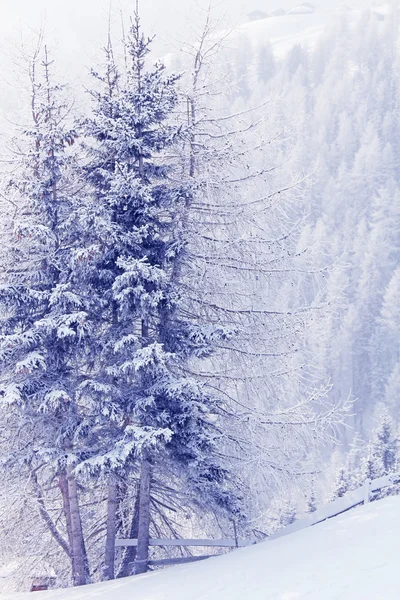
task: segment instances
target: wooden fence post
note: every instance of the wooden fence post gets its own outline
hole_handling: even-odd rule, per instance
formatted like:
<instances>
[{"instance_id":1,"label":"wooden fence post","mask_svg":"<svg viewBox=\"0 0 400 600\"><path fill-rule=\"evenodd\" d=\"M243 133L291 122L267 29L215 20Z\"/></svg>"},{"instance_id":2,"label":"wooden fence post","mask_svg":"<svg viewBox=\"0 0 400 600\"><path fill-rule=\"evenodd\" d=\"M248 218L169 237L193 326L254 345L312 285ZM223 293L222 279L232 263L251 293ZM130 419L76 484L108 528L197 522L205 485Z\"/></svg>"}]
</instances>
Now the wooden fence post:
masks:
<instances>
[{"instance_id":1,"label":"wooden fence post","mask_svg":"<svg viewBox=\"0 0 400 600\"><path fill-rule=\"evenodd\" d=\"M235 543L235 547L238 548L238 544L237 527L236 522L234 519L233 522L234 535Z\"/></svg>"},{"instance_id":2,"label":"wooden fence post","mask_svg":"<svg viewBox=\"0 0 400 600\"><path fill-rule=\"evenodd\" d=\"M369 503L370 501L371 482L368 478L365 482L364 487L364 505Z\"/></svg>"}]
</instances>

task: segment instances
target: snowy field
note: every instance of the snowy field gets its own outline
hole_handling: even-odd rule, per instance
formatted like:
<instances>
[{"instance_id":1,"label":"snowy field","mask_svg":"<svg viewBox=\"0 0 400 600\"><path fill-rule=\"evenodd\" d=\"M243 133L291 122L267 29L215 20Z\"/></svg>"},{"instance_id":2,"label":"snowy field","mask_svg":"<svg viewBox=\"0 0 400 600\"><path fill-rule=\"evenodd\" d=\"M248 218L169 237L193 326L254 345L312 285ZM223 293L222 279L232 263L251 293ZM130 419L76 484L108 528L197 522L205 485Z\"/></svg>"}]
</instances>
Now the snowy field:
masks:
<instances>
[{"instance_id":1,"label":"snowy field","mask_svg":"<svg viewBox=\"0 0 400 600\"><path fill-rule=\"evenodd\" d=\"M316 600L398 600L400 596L400 583L398 575L398 560L400 553L400 497L392 497L354 510L316 526L282 538L233 552L227 555L195 564L171 568L151 574L80 588L36 593L35 600L110 600L295 600L299 599ZM3 600L31 600L33 595L29 594L2 594Z\"/></svg>"}]
</instances>

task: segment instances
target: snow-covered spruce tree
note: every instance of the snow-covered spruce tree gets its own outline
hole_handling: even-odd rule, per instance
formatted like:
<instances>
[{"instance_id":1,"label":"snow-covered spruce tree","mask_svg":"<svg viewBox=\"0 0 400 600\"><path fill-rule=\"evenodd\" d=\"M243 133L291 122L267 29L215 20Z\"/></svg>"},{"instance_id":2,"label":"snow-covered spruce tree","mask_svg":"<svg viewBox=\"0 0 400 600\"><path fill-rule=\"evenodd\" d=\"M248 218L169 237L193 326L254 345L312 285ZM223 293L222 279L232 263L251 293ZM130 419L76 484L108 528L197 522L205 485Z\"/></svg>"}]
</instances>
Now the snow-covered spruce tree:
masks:
<instances>
[{"instance_id":1,"label":"snow-covered spruce tree","mask_svg":"<svg viewBox=\"0 0 400 600\"><path fill-rule=\"evenodd\" d=\"M46 47L42 51L40 44L30 63L32 125L22 132L18 142L18 159L7 192L16 205L11 239L6 251L5 270L2 274L0 293L1 311L0 356L2 373L1 390L1 410L7 425L10 471L26 477L25 485L36 500L38 511L53 538L70 560L74 585L88 583L89 573L75 468L94 441L87 436L96 415L102 411L101 405L87 402L82 396L81 387L97 353L92 344L97 339L96 326L102 301L90 294L90 260L96 252L90 234L93 217L89 204L80 193L83 185L77 178L79 171L73 146L77 134L69 123L70 107L63 100L63 88L56 84L51 73L51 62ZM52 509L45 505L48 499Z\"/></svg>"},{"instance_id":2,"label":"snow-covered spruce tree","mask_svg":"<svg viewBox=\"0 0 400 600\"><path fill-rule=\"evenodd\" d=\"M226 327L209 322L203 327L193 323L183 309L182 298L186 290L182 284L183 216L192 192L190 186L172 182L167 176L172 169L167 153L172 147L178 132L172 115L178 104L177 76L167 76L162 63L148 70L145 65L152 41L144 38L136 12L126 43L126 66L116 67L110 43L107 50L107 63L105 75L95 73L96 87L93 91L93 114L84 123L88 156L86 175L97 204L110 218L110 228L101 257L95 262L99 275L99 291L106 302L109 320L102 333L102 351L98 359L101 369L90 385L99 390L103 386L113 385L112 405L124 419L118 437L111 440L107 451L81 465L90 474L102 470L137 478L139 489L137 520L138 544L135 563L135 573L148 570L152 491L161 479L178 479L195 501L217 507L230 514L237 512L237 499L218 443L220 424L225 408L218 394L206 387L201 380L188 374L187 366L190 359L208 357L215 343L230 335ZM111 557L116 528L115 513L110 518L107 546ZM113 569L109 568L105 576L113 577Z\"/></svg>"},{"instance_id":3,"label":"snow-covered spruce tree","mask_svg":"<svg viewBox=\"0 0 400 600\"><path fill-rule=\"evenodd\" d=\"M328 496L328 501L333 501L344 496L347 493L362 486L365 482L365 478L362 472L362 466L368 453L367 443L356 434L346 455L339 448L333 453L331 463L330 473L327 474L327 488L331 490Z\"/></svg>"},{"instance_id":4,"label":"snow-covered spruce tree","mask_svg":"<svg viewBox=\"0 0 400 600\"><path fill-rule=\"evenodd\" d=\"M294 504L291 500L287 500L281 508L281 512L279 516L279 524L281 528L288 526L292 524L296 521L297 516L296 515L296 508Z\"/></svg>"},{"instance_id":5,"label":"snow-covered spruce tree","mask_svg":"<svg viewBox=\"0 0 400 600\"><path fill-rule=\"evenodd\" d=\"M309 497L308 497L306 510L308 513L312 513L316 511L318 507L318 503L317 499L315 481L313 478L310 483L310 490Z\"/></svg>"},{"instance_id":6,"label":"snow-covered spruce tree","mask_svg":"<svg viewBox=\"0 0 400 600\"><path fill-rule=\"evenodd\" d=\"M269 41L260 48L257 64L257 69L258 81L262 84L266 84L274 77L276 70L276 64L274 55L272 47Z\"/></svg>"},{"instance_id":7,"label":"snow-covered spruce tree","mask_svg":"<svg viewBox=\"0 0 400 600\"><path fill-rule=\"evenodd\" d=\"M372 433L371 439L366 449L365 457L361 465L362 480L368 479L372 480L389 474L395 472L398 462L398 439L393 430L393 422L386 407L381 404L376 406L374 417L375 427ZM376 496L380 498L394 492L390 488L384 490Z\"/></svg>"},{"instance_id":8,"label":"snow-covered spruce tree","mask_svg":"<svg viewBox=\"0 0 400 600\"><path fill-rule=\"evenodd\" d=\"M345 464L337 470L337 475L332 499L340 498L348 492L361 487L367 479L372 480L382 477L391 473L396 473L398 469L398 459L399 447L398 438L394 424L386 406L380 403L376 408L374 416L375 427L368 442L363 441L356 436L345 459ZM388 495L398 493L398 485L384 489L374 494L374 499L379 499Z\"/></svg>"},{"instance_id":9,"label":"snow-covered spruce tree","mask_svg":"<svg viewBox=\"0 0 400 600\"><path fill-rule=\"evenodd\" d=\"M344 496L350 490L349 479L349 475L347 467L341 467L337 473L336 478L334 485L334 489L331 500L333 501Z\"/></svg>"}]
</instances>

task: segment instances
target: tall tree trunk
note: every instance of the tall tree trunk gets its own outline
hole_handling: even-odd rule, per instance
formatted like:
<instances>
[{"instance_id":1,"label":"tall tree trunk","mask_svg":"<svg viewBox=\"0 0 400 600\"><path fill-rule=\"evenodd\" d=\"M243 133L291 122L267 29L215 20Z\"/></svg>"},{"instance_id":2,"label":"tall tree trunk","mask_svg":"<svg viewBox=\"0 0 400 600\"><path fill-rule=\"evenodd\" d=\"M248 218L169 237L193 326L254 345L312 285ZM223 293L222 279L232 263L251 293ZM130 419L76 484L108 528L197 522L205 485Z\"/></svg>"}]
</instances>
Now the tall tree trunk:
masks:
<instances>
[{"instance_id":1,"label":"tall tree trunk","mask_svg":"<svg viewBox=\"0 0 400 600\"><path fill-rule=\"evenodd\" d=\"M66 541L62 536L58 530L46 507L43 494L43 490L39 483L36 471L34 469L31 474L31 478L36 496L38 502L39 512L42 518L49 530L51 534L67 555L69 557L71 557L70 547Z\"/></svg>"},{"instance_id":2,"label":"tall tree trunk","mask_svg":"<svg viewBox=\"0 0 400 600\"><path fill-rule=\"evenodd\" d=\"M142 460L140 479L139 502L139 515L137 552L135 562L135 574L139 574L147 572L148 568L149 554L150 520L150 498L151 484L152 466L150 458L145 454Z\"/></svg>"},{"instance_id":3,"label":"tall tree trunk","mask_svg":"<svg viewBox=\"0 0 400 600\"><path fill-rule=\"evenodd\" d=\"M71 516L69 498L68 486L68 482L66 473L62 472L59 477L59 486L61 493L63 505L63 510L65 518L69 547L71 550L72 546L72 539ZM73 558L73 552L70 553L71 561ZM72 571L74 568L72 565Z\"/></svg>"},{"instance_id":4,"label":"tall tree trunk","mask_svg":"<svg viewBox=\"0 0 400 600\"><path fill-rule=\"evenodd\" d=\"M105 550L105 557L103 575L104 580L111 580L115 578L115 549L116 527L117 497L117 481L114 474L110 473L108 480L107 516L107 526Z\"/></svg>"},{"instance_id":5,"label":"tall tree trunk","mask_svg":"<svg viewBox=\"0 0 400 600\"><path fill-rule=\"evenodd\" d=\"M71 545L73 572L73 582L74 586L84 585L89 582L88 563L84 541L81 517L78 494L76 479L73 472L72 466L68 465L67 470L68 491L71 525Z\"/></svg>"},{"instance_id":6,"label":"tall tree trunk","mask_svg":"<svg viewBox=\"0 0 400 600\"><path fill-rule=\"evenodd\" d=\"M124 551L122 560L117 577L126 577L131 575L134 573L135 561L137 553L137 548L134 546L127 546ZM129 539L138 539L139 514L139 506L140 496L138 491L136 495L135 503L129 531Z\"/></svg>"}]
</instances>

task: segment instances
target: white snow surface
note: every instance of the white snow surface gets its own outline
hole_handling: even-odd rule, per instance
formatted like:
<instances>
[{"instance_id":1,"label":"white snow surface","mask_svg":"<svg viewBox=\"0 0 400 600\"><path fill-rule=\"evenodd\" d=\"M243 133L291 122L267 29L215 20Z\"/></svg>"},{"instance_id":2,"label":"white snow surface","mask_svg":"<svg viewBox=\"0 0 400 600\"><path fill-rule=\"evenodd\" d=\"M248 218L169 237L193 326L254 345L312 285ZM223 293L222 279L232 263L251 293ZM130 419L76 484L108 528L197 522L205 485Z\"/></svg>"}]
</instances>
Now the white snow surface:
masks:
<instances>
[{"instance_id":1,"label":"white snow surface","mask_svg":"<svg viewBox=\"0 0 400 600\"><path fill-rule=\"evenodd\" d=\"M307 11L279 16L274 16L248 22L234 28L230 34L226 31L218 31L215 36L216 41L226 34L230 42L230 47L235 47L235 43L246 40L254 50L267 43L271 44L276 58L284 59L294 45L298 44L309 49L313 49L321 36L343 12L350 21L359 18L362 13L359 9L348 9L347 13L345 7L340 6L330 10L311 12ZM169 67L175 55L174 53L168 53L162 57L162 61ZM391 9L385 5L381 7L375 7L373 12L381 14Z\"/></svg>"},{"instance_id":2,"label":"white snow surface","mask_svg":"<svg viewBox=\"0 0 400 600\"><path fill-rule=\"evenodd\" d=\"M279 539L268 541L194 564L168 568L154 573L78 588L35 593L35 600L239 600L398 600L400 596L400 581L398 573L398 558L400 554L400 497L392 497L352 510L336 518ZM32 600L32 594L2 594L2 600Z\"/></svg>"},{"instance_id":3,"label":"white snow surface","mask_svg":"<svg viewBox=\"0 0 400 600\"><path fill-rule=\"evenodd\" d=\"M256 47L268 42L273 46L274 52L277 57L284 57L290 50L294 44L300 44L308 47L312 47L323 32L332 21L332 15L330 11L306 14L290 14L283 16L269 18L251 22L240 26L235 31L234 36L243 37L248 37L252 44ZM358 15L358 10L353 12Z\"/></svg>"},{"instance_id":4,"label":"white snow surface","mask_svg":"<svg viewBox=\"0 0 400 600\"><path fill-rule=\"evenodd\" d=\"M358 9L348 9L344 6L337 6L329 10L313 11L306 7L299 5L283 16L276 16L253 21L241 25L232 32L232 39L242 40L247 38L248 42L255 48L269 42L273 48L275 57L284 58L296 43L306 48L313 49L322 34L334 24L340 15L344 14L350 23L357 20L362 15L362 11ZM386 4L372 8L374 13L385 17L391 14L391 6Z\"/></svg>"}]
</instances>

